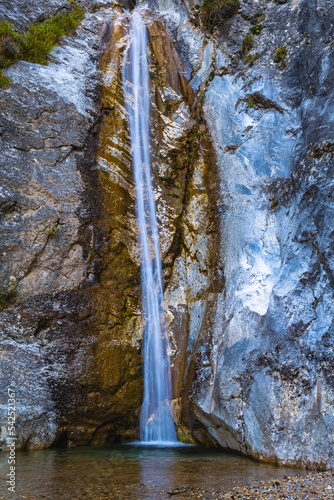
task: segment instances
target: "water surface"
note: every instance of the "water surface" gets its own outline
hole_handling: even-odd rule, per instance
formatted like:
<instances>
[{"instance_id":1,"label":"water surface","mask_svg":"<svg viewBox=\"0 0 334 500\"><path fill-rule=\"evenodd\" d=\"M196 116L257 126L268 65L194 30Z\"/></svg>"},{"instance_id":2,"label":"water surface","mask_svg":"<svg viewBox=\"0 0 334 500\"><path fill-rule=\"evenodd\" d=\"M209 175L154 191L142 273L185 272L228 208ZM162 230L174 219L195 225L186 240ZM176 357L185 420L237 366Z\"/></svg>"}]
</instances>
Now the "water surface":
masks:
<instances>
[{"instance_id":1,"label":"water surface","mask_svg":"<svg viewBox=\"0 0 334 500\"><path fill-rule=\"evenodd\" d=\"M247 458L229 453L190 446L170 447L166 448L135 445L119 445L99 448L80 447L69 449L52 449L17 452L17 495L9 494L8 498L20 498L37 499L41 498L70 500L80 498L100 499L149 500L172 498L176 499L195 498L192 488L201 490L202 500L216 498L217 493L235 486L237 481L240 485L257 480L277 479L302 473L306 471L257 463ZM0 456L1 486L1 498L7 498L4 479L8 471L7 454L2 452ZM171 496L166 492L191 483L191 487L186 494Z\"/></svg>"}]
</instances>

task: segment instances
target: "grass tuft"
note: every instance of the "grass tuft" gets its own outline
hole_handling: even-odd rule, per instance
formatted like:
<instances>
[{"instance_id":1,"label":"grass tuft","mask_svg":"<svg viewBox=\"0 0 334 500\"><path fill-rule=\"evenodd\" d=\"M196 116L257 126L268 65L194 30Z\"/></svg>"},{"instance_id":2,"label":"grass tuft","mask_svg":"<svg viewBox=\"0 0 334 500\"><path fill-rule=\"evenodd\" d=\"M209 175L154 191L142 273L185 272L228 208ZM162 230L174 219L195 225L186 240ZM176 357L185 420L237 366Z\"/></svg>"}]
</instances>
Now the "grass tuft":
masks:
<instances>
[{"instance_id":1,"label":"grass tuft","mask_svg":"<svg viewBox=\"0 0 334 500\"><path fill-rule=\"evenodd\" d=\"M10 79L3 75L2 71L0 69L0 88L4 88L8 87L10 83Z\"/></svg>"},{"instance_id":2,"label":"grass tuft","mask_svg":"<svg viewBox=\"0 0 334 500\"><path fill-rule=\"evenodd\" d=\"M48 54L60 40L62 36L70 33L79 25L85 14L84 9L73 1L71 1L71 11L64 14L58 14L40 23L32 24L27 32L23 34L16 32L12 24L6 21L0 21L0 71L19 60L46 65L48 61ZM10 83L9 79L0 72L0 87L5 87Z\"/></svg>"}]
</instances>

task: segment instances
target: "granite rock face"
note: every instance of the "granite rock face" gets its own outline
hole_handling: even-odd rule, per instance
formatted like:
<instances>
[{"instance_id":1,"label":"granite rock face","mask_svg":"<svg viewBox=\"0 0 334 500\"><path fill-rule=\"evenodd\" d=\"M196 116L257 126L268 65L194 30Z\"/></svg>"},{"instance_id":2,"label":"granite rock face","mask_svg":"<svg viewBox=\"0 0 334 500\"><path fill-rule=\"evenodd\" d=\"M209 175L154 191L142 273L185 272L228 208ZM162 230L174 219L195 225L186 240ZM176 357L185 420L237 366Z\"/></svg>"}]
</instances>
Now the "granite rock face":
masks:
<instances>
[{"instance_id":1,"label":"granite rock face","mask_svg":"<svg viewBox=\"0 0 334 500\"><path fill-rule=\"evenodd\" d=\"M180 439L241 451L260 460L317 467L333 466L334 401L333 252L333 199L334 114L331 82L334 76L333 47L333 6L331 1L293 0L286 2L241 0L239 12L222 23L212 35L202 23L200 3L194 1L154 0L141 8L148 28L150 41L152 167L163 260L166 308L170 335L175 416ZM14 84L0 93L1 119L1 294L1 443L6 448L6 388L12 382L17 388L19 446L32 448L59 442L74 444L98 443L135 435L142 388L140 347L142 335L139 260L129 142L121 85L122 49L127 32L127 16L118 4L87 15L77 31L51 53L48 67L21 62L4 71ZM21 28L69 6L64 2L30 3L12 1L13 6L0 14Z\"/></svg>"}]
</instances>

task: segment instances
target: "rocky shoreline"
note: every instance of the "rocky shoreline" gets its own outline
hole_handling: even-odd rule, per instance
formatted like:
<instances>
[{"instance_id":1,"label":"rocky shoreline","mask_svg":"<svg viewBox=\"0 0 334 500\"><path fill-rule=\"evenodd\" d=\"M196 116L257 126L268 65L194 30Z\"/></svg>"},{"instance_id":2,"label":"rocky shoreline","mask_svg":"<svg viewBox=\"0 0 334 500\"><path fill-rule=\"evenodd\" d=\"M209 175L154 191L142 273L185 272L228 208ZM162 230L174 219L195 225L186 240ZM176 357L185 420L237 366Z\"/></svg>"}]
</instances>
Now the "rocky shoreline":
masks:
<instances>
[{"instance_id":1,"label":"rocky shoreline","mask_svg":"<svg viewBox=\"0 0 334 500\"><path fill-rule=\"evenodd\" d=\"M321 500L325 499L332 500L334 497L334 471L327 471L325 472L314 472L288 477L285 476L283 480L274 479L269 481L256 481L246 486L241 486L237 484L232 490L221 492L214 489L206 490L202 490L198 488L189 488L185 493L169 492L168 497L173 498L210 500L212 499L235 500L243 500L247 499L258 500Z\"/></svg>"}]
</instances>

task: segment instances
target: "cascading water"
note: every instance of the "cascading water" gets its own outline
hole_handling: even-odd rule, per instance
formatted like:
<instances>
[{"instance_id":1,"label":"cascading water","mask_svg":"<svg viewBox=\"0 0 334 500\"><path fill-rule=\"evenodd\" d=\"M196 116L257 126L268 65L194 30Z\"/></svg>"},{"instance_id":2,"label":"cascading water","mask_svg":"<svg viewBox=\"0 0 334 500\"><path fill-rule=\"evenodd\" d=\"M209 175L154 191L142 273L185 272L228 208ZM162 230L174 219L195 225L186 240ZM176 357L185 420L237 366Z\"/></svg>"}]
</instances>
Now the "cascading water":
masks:
<instances>
[{"instance_id":1,"label":"cascading water","mask_svg":"<svg viewBox=\"0 0 334 500\"><path fill-rule=\"evenodd\" d=\"M123 60L123 70L122 74L124 98L128 116L136 194L136 213L141 254L142 300L142 309L145 328L143 346L144 380L144 396L141 414L141 440L147 442L177 442L175 427L170 414L169 405L171 398L171 380L168 335L163 307L163 292L162 288L160 246L155 203L150 170L149 131L150 102L147 45L147 30L142 17L138 11L134 11L130 18L129 34Z\"/></svg>"}]
</instances>

